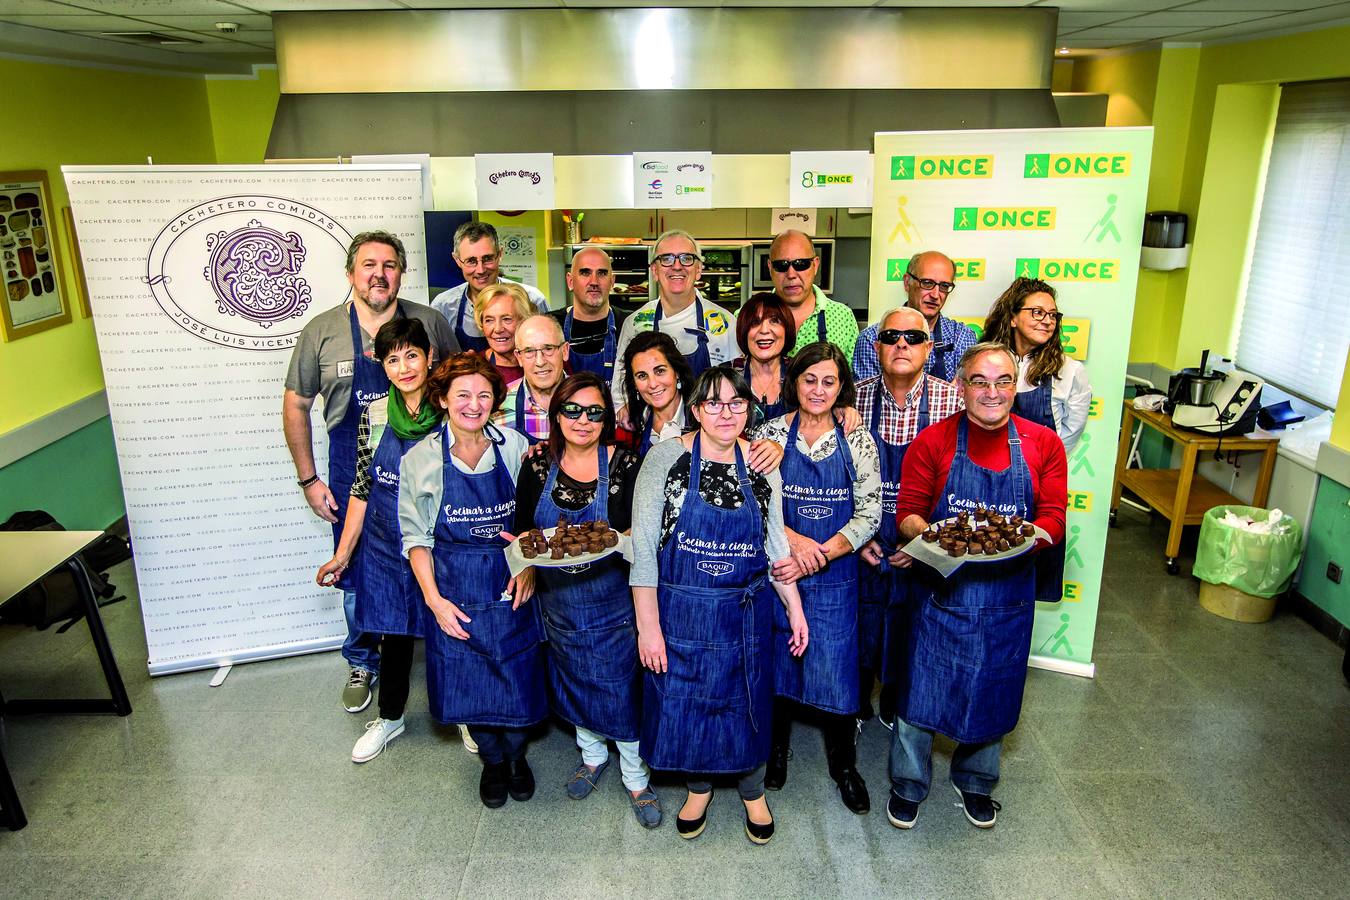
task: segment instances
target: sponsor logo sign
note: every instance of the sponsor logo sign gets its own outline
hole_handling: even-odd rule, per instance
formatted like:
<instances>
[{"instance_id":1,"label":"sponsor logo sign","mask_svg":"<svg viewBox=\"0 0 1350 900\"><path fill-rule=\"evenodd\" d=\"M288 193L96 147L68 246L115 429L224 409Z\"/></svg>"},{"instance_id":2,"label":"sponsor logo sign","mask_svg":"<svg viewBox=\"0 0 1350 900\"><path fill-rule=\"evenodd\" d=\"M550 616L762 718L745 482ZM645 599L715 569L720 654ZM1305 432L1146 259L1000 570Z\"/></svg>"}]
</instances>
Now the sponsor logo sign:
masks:
<instances>
[{"instance_id":1,"label":"sponsor logo sign","mask_svg":"<svg viewBox=\"0 0 1350 900\"><path fill-rule=\"evenodd\" d=\"M821 520L833 516L833 510L831 507L818 505L806 505L798 508L798 514L804 518L811 520Z\"/></svg>"},{"instance_id":2,"label":"sponsor logo sign","mask_svg":"<svg viewBox=\"0 0 1350 900\"><path fill-rule=\"evenodd\" d=\"M1024 155L1023 178L1110 178L1127 177L1130 173L1131 154L1127 153L1036 153Z\"/></svg>"},{"instance_id":3,"label":"sponsor logo sign","mask_svg":"<svg viewBox=\"0 0 1350 900\"><path fill-rule=\"evenodd\" d=\"M734 567L731 563L704 560L697 563L697 568L710 576L717 577L730 573Z\"/></svg>"},{"instance_id":4,"label":"sponsor logo sign","mask_svg":"<svg viewBox=\"0 0 1350 900\"><path fill-rule=\"evenodd\" d=\"M990 155L963 155L909 156L891 156L890 169L890 180L969 179L990 179L994 172L994 157Z\"/></svg>"},{"instance_id":5,"label":"sponsor logo sign","mask_svg":"<svg viewBox=\"0 0 1350 900\"><path fill-rule=\"evenodd\" d=\"M1037 278L1049 281L1080 282L1113 282L1119 280L1121 272L1120 259L1074 258L1026 258L1018 257L1015 264L1015 272L1018 277Z\"/></svg>"},{"instance_id":6,"label":"sponsor logo sign","mask_svg":"<svg viewBox=\"0 0 1350 900\"><path fill-rule=\"evenodd\" d=\"M1056 223L1056 207L955 207L953 211L953 231L975 231L1054 230Z\"/></svg>"}]
</instances>

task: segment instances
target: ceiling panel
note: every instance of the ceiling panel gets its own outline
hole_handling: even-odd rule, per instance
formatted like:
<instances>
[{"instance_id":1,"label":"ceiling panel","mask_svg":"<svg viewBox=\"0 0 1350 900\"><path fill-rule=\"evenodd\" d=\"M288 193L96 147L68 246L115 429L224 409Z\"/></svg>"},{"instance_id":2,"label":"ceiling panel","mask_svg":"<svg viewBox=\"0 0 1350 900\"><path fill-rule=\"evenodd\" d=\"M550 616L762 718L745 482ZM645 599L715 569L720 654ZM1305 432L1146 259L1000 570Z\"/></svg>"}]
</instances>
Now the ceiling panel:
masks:
<instances>
[{"instance_id":1,"label":"ceiling panel","mask_svg":"<svg viewBox=\"0 0 1350 900\"><path fill-rule=\"evenodd\" d=\"M208 15L241 12L240 7L224 0L67 0L69 5L95 12L103 12L116 15L139 16L162 14Z\"/></svg>"},{"instance_id":2,"label":"ceiling panel","mask_svg":"<svg viewBox=\"0 0 1350 900\"><path fill-rule=\"evenodd\" d=\"M394 0L323 0L317 3L312 0L233 0L239 6L260 12L334 10L369 10L406 8Z\"/></svg>"},{"instance_id":3,"label":"ceiling panel","mask_svg":"<svg viewBox=\"0 0 1350 900\"><path fill-rule=\"evenodd\" d=\"M1206 27L1216 27L1235 24L1269 15L1268 11L1195 12L1183 10L1171 10L1148 13L1128 19L1124 24L1135 26L1188 26L1193 28Z\"/></svg>"},{"instance_id":4,"label":"ceiling panel","mask_svg":"<svg viewBox=\"0 0 1350 900\"><path fill-rule=\"evenodd\" d=\"M177 15L148 15L140 17L164 27L187 31L215 31L215 23L223 21L232 22L239 26L239 30L272 31L271 16L260 14L252 14L240 12L226 15L199 16Z\"/></svg>"},{"instance_id":5,"label":"ceiling panel","mask_svg":"<svg viewBox=\"0 0 1350 900\"><path fill-rule=\"evenodd\" d=\"M1128 41L1149 40L1161 37L1163 38L1196 30L1189 27L1131 27L1127 25L1108 25L1081 31L1066 37L1089 40L1115 40Z\"/></svg>"},{"instance_id":6,"label":"ceiling panel","mask_svg":"<svg viewBox=\"0 0 1350 900\"><path fill-rule=\"evenodd\" d=\"M69 31L148 30L153 28L145 22L117 16L84 15L24 15L4 16L3 21L14 24L60 31Z\"/></svg>"},{"instance_id":7,"label":"ceiling panel","mask_svg":"<svg viewBox=\"0 0 1350 900\"><path fill-rule=\"evenodd\" d=\"M1061 33L1116 21L1135 14L1131 12L1080 12L1064 11L1059 14L1058 21L1058 28Z\"/></svg>"},{"instance_id":8,"label":"ceiling panel","mask_svg":"<svg viewBox=\"0 0 1350 900\"><path fill-rule=\"evenodd\" d=\"M1258 11L1301 10L1314 8L1328 5L1326 0L1199 0L1183 7L1184 11L1208 12L1213 11L1241 11L1254 10Z\"/></svg>"},{"instance_id":9,"label":"ceiling panel","mask_svg":"<svg viewBox=\"0 0 1350 900\"><path fill-rule=\"evenodd\" d=\"M1122 17L1146 11L1167 9L1178 5L1178 0L1044 0L1033 5L1037 7L1056 7L1066 11L1119 11Z\"/></svg>"},{"instance_id":10,"label":"ceiling panel","mask_svg":"<svg viewBox=\"0 0 1350 900\"><path fill-rule=\"evenodd\" d=\"M67 5L49 0L4 0L3 7L4 14L0 17L5 21L9 21L10 15L31 14L46 14L81 13L82 10L72 9Z\"/></svg>"}]
</instances>

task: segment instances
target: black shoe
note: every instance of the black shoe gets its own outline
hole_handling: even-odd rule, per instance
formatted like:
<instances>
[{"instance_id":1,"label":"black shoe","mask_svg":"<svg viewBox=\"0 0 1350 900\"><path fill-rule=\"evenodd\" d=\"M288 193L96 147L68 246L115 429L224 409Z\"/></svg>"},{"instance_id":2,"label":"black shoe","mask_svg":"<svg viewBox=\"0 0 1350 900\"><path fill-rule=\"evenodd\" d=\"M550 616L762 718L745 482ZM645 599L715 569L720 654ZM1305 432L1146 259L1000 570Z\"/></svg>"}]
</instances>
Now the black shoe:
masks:
<instances>
[{"instance_id":1,"label":"black shoe","mask_svg":"<svg viewBox=\"0 0 1350 900\"><path fill-rule=\"evenodd\" d=\"M535 790L535 781L532 771L525 758L522 757L509 763L509 776L508 785L511 799L522 802L530 800Z\"/></svg>"},{"instance_id":2,"label":"black shoe","mask_svg":"<svg viewBox=\"0 0 1350 900\"><path fill-rule=\"evenodd\" d=\"M910 829L916 824L919 807L919 803L904 799L891 791L887 805L887 818L892 825L901 829Z\"/></svg>"},{"instance_id":3,"label":"black shoe","mask_svg":"<svg viewBox=\"0 0 1350 900\"><path fill-rule=\"evenodd\" d=\"M676 823L677 831L680 837L687 840L696 839L704 830L706 825L707 811L713 799L709 795L709 800L702 815L694 820L688 820L677 816Z\"/></svg>"},{"instance_id":4,"label":"black shoe","mask_svg":"<svg viewBox=\"0 0 1350 900\"><path fill-rule=\"evenodd\" d=\"M768 824L758 824L751 821L747 810L745 822L745 832L748 839L757 846L767 844L774 835L775 823L772 819Z\"/></svg>"},{"instance_id":5,"label":"black shoe","mask_svg":"<svg viewBox=\"0 0 1350 900\"><path fill-rule=\"evenodd\" d=\"M766 766L764 785L767 790L779 791L785 785L787 774L787 764L792 755L790 747L772 747Z\"/></svg>"},{"instance_id":6,"label":"black shoe","mask_svg":"<svg viewBox=\"0 0 1350 900\"><path fill-rule=\"evenodd\" d=\"M499 808L505 805L508 793L509 763L503 762L495 764L484 764L482 773L480 777L480 799L486 807L493 809Z\"/></svg>"},{"instance_id":7,"label":"black shoe","mask_svg":"<svg viewBox=\"0 0 1350 900\"><path fill-rule=\"evenodd\" d=\"M870 810L870 798L864 781L857 769L850 766L840 771L834 778L835 782L838 787L843 804L852 812L859 815L866 815Z\"/></svg>"},{"instance_id":8,"label":"black shoe","mask_svg":"<svg viewBox=\"0 0 1350 900\"><path fill-rule=\"evenodd\" d=\"M988 795L966 792L953 785L962 802L964 812L967 819L978 828L987 829L995 826L997 813L1002 806Z\"/></svg>"}]
</instances>

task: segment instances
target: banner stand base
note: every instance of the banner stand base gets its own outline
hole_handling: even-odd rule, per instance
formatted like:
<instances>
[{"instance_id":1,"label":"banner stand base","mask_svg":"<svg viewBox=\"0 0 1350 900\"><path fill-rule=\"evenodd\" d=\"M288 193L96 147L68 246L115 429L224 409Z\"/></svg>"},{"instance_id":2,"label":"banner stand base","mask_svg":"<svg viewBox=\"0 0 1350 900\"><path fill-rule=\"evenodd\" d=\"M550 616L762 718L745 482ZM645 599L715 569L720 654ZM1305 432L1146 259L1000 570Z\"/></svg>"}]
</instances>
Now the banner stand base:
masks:
<instances>
[{"instance_id":1,"label":"banner stand base","mask_svg":"<svg viewBox=\"0 0 1350 900\"><path fill-rule=\"evenodd\" d=\"M1045 656L1031 655L1028 662L1029 667L1041 669L1087 678L1095 678L1095 663L1082 663Z\"/></svg>"},{"instance_id":2,"label":"banner stand base","mask_svg":"<svg viewBox=\"0 0 1350 900\"><path fill-rule=\"evenodd\" d=\"M233 667L233 663L226 663L221 666L217 670L209 682L210 687L218 687L223 684Z\"/></svg>"}]
</instances>

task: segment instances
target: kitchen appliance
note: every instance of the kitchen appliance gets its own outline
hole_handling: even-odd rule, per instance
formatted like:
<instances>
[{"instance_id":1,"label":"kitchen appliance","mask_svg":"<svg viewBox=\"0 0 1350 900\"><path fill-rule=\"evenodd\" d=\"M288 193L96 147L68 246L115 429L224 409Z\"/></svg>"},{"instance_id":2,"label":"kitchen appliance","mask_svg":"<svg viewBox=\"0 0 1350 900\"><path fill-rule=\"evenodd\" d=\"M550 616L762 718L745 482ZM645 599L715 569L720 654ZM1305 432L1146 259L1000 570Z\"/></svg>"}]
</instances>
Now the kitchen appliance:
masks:
<instances>
[{"instance_id":1,"label":"kitchen appliance","mask_svg":"<svg viewBox=\"0 0 1350 900\"><path fill-rule=\"evenodd\" d=\"M1201 371L1193 375L1185 375L1186 370L1174 377L1174 381L1181 377L1180 393L1185 394L1185 402L1176 402L1172 414L1172 423L1176 427L1212 435L1247 434L1255 429L1260 408L1260 400L1264 381L1258 377L1241 371L1205 372L1208 350L1202 357Z\"/></svg>"},{"instance_id":2,"label":"kitchen appliance","mask_svg":"<svg viewBox=\"0 0 1350 900\"><path fill-rule=\"evenodd\" d=\"M699 292L706 298L733 312L738 309L749 297L749 244L744 241L714 243L700 241L703 258L703 268L699 283Z\"/></svg>"},{"instance_id":3,"label":"kitchen appliance","mask_svg":"<svg viewBox=\"0 0 1350 900\"><path fill-rule=\"evenodd\" d=\"M1209 408L1214 392L1223 378L1222 373L1209 370L1208 362L1210 351L1205 349L1202 354L1199 367L1190 367L1182 369L1170 377L1164 411L1173 417L1179 406L1193 406L1203 408Z\"/></svg>"}]
</instances>

